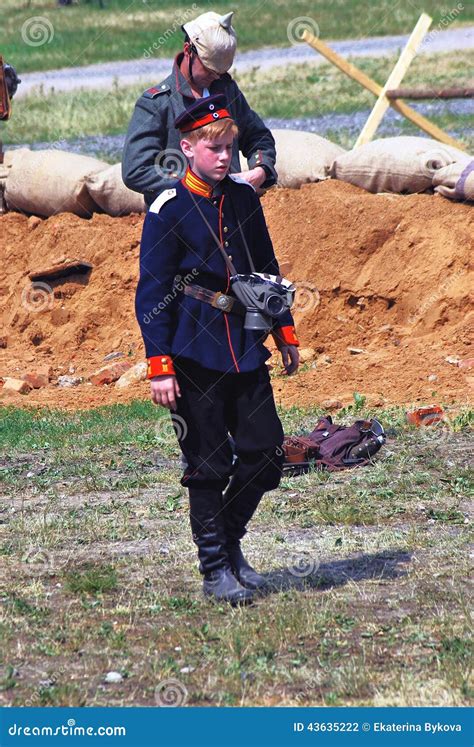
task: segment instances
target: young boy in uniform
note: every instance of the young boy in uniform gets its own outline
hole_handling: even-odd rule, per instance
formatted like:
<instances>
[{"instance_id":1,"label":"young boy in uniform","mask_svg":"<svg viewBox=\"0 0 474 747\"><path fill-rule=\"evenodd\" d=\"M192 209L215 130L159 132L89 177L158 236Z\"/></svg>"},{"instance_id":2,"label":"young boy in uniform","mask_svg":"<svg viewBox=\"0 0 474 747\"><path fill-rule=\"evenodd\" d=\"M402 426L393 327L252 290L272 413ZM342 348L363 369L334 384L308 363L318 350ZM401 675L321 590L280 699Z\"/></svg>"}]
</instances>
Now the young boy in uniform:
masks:
<instances>
[{"instance_id":1,"label":"young boy in uniform","mask_svg":"<svg viewBox=\"0 0 474 747\"><path fill-rule=\"evenodd\" d=\"M185 177L157 196L145 218L140 252L140 276L136 297L136 312L146 349L152 401L170 409L180 446L187 463L181 482L189 491L191 529L198 551L205 595L234 604L251 602L255 593L265 587L265 579L252 568L241 552L240 541L264 493L277 487L281 478L283 430L276 412L266 361L271 354L263 344L267 332L245 328L245 309L232 293L230 277L235 273L263 272L278 276L279 270L259 200L252 185L228 173L237 128L226 107L225 97L220 94L196 100L174 121L181 134L181 148L189 162ZM288 375L296 371L299 360L293 320L288 309L274 322L272 332ZM235 441L236 462L229 439L229 432Z\"/></svg>"}]
</instances>

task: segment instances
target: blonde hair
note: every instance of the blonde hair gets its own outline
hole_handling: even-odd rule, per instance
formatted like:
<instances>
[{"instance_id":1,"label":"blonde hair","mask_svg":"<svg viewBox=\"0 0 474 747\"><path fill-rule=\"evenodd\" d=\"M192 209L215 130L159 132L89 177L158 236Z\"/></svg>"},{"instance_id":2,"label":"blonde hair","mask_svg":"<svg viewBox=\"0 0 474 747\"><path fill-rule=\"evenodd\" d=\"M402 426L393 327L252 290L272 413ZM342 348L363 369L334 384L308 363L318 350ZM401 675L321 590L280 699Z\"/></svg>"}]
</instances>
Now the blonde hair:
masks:
<instances>
[{"instance_id":1,"label":"blonde hair","mask_svg":"<svg viewBox=\"0 0 474 747\"><path fill-rule=\"evenodd\" d=\"M185 139L186 140L193 144L200 140L204 139L215 140L231 132L234 138L238 135L238 127L232 118L225 118L210 123L200 128L185 133L181 133L181 140Z\"/></svg>"}]
</instances>

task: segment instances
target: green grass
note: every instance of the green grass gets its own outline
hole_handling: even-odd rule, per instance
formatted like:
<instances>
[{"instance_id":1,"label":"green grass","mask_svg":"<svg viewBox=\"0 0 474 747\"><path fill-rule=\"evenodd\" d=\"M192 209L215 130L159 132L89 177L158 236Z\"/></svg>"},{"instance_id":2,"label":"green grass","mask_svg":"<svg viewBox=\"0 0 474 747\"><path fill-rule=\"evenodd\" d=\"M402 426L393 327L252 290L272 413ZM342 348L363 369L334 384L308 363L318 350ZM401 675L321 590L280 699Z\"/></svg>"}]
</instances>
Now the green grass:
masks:
<instances>
[{"instance_id":1,"label":"green grass","mask_svg":"<svg viewBox=\"0 0 474 747\"><path fill-rule=\"evenodd\" d=\"M17 66L20 72L57 68L126 59L141 59L151 53L160 57L172 57L182 46L181 24L207 10L236 11L235 24L241 50L257 48L267 45L289 46L287 27L295 18L308 17L319 27L321 37L327 39L358 38L410 32L423 10L433 17L432 31L474 21L474 9L466 2L462 11L453 15L451 6L444 6L437 0L424 0L422 4L408 0L376 0L338 0L329 3L325 0L295 0L291 3L281 0L269 0L263 3L252 0L221 0L218 6L210 2L189 3L182 0L150 0L145 4L140 0L105 0L106 10L100 10L96 2L63 8L56 7L50 0L33 0L31 9L26 9L20 0L2 0L0 31L0 49L8 61ZM41 16L44 33L25 35L34 42L45 39L45 44L34 46L24 42L26 24L32 16Z\"/></svg>"},{"instance_id":2,"label":"green grass","mask_svg":"<svg viewBox=\"0 0 474 747\"><path fill-rule=\"evenodd\" d=\"M105 566L96 566L98 565L65 573L65 589L73 594L81 593L86 594L96 594L111 591L117 589L117 577L115 568L109 565Z\"/></svg>"},{"instance_id":3,"label":"green grass","mask_svg":"<svg viewBox=\"0 0 474 747\"><path fill-rule=\"evenodd\" d=\"M315 116L333 113L348 113L373 106L376 97L331 65L323 64L316 66L306 63L261 71L257 69L250 73L237 75L237 80L254 108L265 116L286 118ZM444 87L451 85L468 85L472 78L470 67L472 55L469 51L458 51L455 57L451 54L431 54L416 56L404 79L406 87L421 87L425 86ZM354 60L354 64L367 75L383 86L398 58L391 55L377 58L363 57ZM281 96L275 97L275 90L281 91Z\"/></svg>"},{"instance_id":4,"label":"green grass","mask_svg":"<svg viewBox=\"0 0 474 747\"><path fill-rule=\"evenodd\" d=\"M47 141L61 148L61 140L101 134L118 134L126 130L136 100L142 91L144 86L114 87L109 92L91 91L30 95L14 102L14 116L3 128L3 139L6 144ZM292 118L313 117L328 114L346 114L372 108L375 98L332 66L325 63L317 67L305 64L261 72L257 70L237 76L237 80L252 107L263 117ZM463 51L456 54L426 55L416 58L407 74L405 82L407 86L428 84L436 86L469 85L470 53ZM461 139L468 149L474 149L473 135L464 131L472 126L471 117L447 115L429 115L433 121L448 130L465 132ZM395 56L384 58L359 58L355 63L367 74L382 84L397 60ZM328 137L346 147L352 147L354 136L336 127ZM405 119L402 125L407 134L424 134Z\"/></svg>"},{"instance_id":5,"label":"green grass","mask_svg":"<svg viewBox=\"0 0 474 747\"><path fill-rule=\"evenodd\" d=\"M71 706L154 705L161 686L170 677L180 681L186 704L202 706L263 705L468 705L473 694L471 679L472 646L466 584L468 577L468 499L473 489L468 457L473 411L452 407L449 424L419 430L407 425L402 407L371 412L362 393L354 395L354 403L336 415L346 423L377 413L389 433L389 441L372 466L350 472L309 474L282 480L279 488L264 497L243 544L254 564L280 582L281 589L243 610L205 602L189 527L187 495L180 486L177 443L163 427L157 409L147 400L74 413L47 409L0 408L1 519L6 530L1 540L0 647L4 658L0 676L1 705ZM295 407L279 412L286 432L301 433L311 429L320 411ZM122 683L104 685L104 675L111 670L122 673ZM306 561L312 572L303 577L297 575L298 559ZM28 650L28 668L20 652Z\"/></svg>"},{"instance_id":6,"label":"green grass","mask_svg":"<svg viewBox=\"0 0 474 747\"><path fill-rule=\"evenodd\" d=\"M139 447L153 437L153 425L166 416L164 409L154 407L151 401L134 400L131 404L123 405L116 405L72 413L65 417L63 412L53 409L32 408L27 410L13 407L0 407L0 449L10 447L31 452L38 450L47 450L60 446L66 450L80 441L82 446L91 449L109 446L134 444ZM107 430L103 427L107 422Z\"/></svg>"}]
</instances>

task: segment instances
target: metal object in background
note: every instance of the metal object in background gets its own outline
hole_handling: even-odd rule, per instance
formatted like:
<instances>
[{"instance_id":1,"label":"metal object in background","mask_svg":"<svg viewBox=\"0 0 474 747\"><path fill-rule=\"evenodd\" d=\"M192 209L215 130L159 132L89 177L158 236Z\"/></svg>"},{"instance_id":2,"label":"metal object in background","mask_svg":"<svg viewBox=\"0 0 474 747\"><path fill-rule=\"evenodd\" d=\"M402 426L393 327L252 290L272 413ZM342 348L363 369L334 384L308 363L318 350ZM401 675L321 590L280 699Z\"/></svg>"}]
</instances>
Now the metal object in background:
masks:
<instances>
[{"instance_id":1,"label":"metal object in background","mask_svg":"<svg viewBox=\"0 0 474 747\"><path fill-rule=\"evenodd\" d=\"M4 62L3 58L0 54L0 121L7 121L11 116L11 100L17 90L18 84L21 82L14 67ZM0 138L0 215L7 211L3 195L8 171L3 165L4 161L3 146L2 140Z\"/></svg>"}]
</instances>

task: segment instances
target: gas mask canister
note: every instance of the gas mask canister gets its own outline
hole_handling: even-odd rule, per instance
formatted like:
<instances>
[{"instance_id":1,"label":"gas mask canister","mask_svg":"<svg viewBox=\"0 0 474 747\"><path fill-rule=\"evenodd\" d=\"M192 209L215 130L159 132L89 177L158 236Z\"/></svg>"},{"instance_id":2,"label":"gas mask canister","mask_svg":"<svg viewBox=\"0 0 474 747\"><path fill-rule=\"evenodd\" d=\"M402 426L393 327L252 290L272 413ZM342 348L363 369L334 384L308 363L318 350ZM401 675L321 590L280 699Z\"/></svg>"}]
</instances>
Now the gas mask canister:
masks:
<instances>
[{"instance_id":1,"label":"gas mask canister","mask_svg":"<svg viewBox=\"0 0 474 747\"><path fill-rule=\"evenodd\" d=\"M295 294L295 287L291 282L284 278L266 273L253 272L248 274L235 274L230 277L232 291L246 309L244 325L244 329L265 332L271 331L274 319L277 319L290 309L293 303Z\"/></svg>"}]
</instances>

